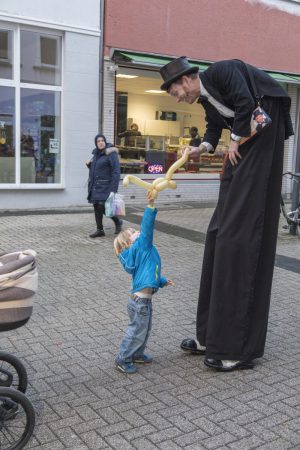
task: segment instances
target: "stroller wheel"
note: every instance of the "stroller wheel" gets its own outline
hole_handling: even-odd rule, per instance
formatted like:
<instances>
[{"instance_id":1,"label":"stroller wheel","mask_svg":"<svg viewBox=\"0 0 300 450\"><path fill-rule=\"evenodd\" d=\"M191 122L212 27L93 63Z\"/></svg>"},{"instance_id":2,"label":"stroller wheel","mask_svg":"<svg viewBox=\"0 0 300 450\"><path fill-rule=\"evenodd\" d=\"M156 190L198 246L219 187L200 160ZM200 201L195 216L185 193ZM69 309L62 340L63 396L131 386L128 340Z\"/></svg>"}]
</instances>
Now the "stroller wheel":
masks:
<instances>
[{"instance_id":1,"label":"stroller wheel","mask_svg":"<svg viewBox=\"0 0 300 450\"><path fill-rule=\"evenodd\" d=\"M28 383L26 370L24 366L20 360L16 356L0 351L0 387L12 387L24 393L26 392L27 384Z\"/></svg>"},{"instance_id":2,"label":"stroller wheel","mask_svg":"<svg viewBox=\"0 0 300 450\"><path fill-rule=\"evenodd\" d=\"M0 387L0 446L1 450L20 450L24 448L26 444L32 436L35 424L35 414L33 406L27 397L21 392L11 388L4 388Z\"/></svg>"}]
</instances>

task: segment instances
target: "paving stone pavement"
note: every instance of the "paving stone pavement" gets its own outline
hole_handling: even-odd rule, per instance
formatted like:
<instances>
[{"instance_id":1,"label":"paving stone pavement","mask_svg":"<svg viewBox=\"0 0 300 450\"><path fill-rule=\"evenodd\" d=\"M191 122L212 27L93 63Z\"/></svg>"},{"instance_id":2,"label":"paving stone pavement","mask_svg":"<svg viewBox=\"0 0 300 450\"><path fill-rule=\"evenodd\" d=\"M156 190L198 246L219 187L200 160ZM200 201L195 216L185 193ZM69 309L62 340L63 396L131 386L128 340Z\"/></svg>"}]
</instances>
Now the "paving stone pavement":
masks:
<instances>
[{"instance_id":1,"label":"paving stone pavement","mask_svg":"<svg viewBox=\"0 0 300 450\"><path fill-rule=\"evenodd\" d=\"M289 271L278 265L275 268L268 334L264 358L258 361L254 370L229 373L216 373L203 366L203 357L183 354L178 347L182 339L194 335L197 300L205 231L213 209L201 208L197 204L159 205L155 241L162 258L164 275L173 279L177 286L162 289L155 297L153 329L149 344L149 351L154 357L154 363L140 368L138 374L127 376L115 371L114 358L127 323L126 303L131 279L122 269L113 252L113 229L111 220L105 218L106 238L91 240L87 235L94 230L94 218L90 209L75 211L71 214L56 213L19 215L5 215L0 219L1 251L32 248L38 252L39 289L36 295L33 315L26 327L0 334L0 348L21 358L27 368L30 384L27 394L36 409L37 421L34 436L26 448L44 450L70 449L75 450L99 449L178 450L224 449L241 450L256 449L267 450L300 449L300 367L299 296L300 278L299 269L300 241L280 228L276 253L291 262ZM141 208L135 207L130 210L125 225L132 225L140 220Z\"/></svg>"}]
</instances>

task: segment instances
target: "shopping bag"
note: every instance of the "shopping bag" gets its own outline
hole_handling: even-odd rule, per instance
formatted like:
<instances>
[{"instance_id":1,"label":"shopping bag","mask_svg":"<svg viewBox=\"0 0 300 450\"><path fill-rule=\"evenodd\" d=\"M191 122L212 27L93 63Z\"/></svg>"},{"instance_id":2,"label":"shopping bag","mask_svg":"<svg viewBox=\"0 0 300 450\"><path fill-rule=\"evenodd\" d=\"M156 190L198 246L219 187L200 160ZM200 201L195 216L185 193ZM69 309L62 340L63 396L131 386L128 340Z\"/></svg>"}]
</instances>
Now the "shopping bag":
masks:
<instances>
[{"instance_id":1,"label":"shopping bag","mask_svg":"<svg viewBox=\"0 0 300 450\"><path fill-rule=\"evenodd\" d=\"M114 195L115 195L112 191L109 196L105 202L105 216L109 217L113 217L115 215L114 212Z\"/></svg>"},{"instance_id":2,"label":"shopping bag","mask_svg":"<svg viewBox=\"0 0 300 450\"><path fill-rule=\"evenodd\" d=\"M117 193L115 194L114 195L114 207L115 215L118 216L125 216L126 212L125 211L125 203L123 199L123 196Z\"/></svg>"},{"instance_id":3,"label":"shopping bag","mask_svg":"<svg viewBox=\"0 0 300 450\"><path fill-rule=\"evenodd\" d=\"M125 203L123 199L123 196L117 193L115 193L111 192L105 203L105 214L107 217L120 216L125 216Z\"/></svg>"}]
</instances>

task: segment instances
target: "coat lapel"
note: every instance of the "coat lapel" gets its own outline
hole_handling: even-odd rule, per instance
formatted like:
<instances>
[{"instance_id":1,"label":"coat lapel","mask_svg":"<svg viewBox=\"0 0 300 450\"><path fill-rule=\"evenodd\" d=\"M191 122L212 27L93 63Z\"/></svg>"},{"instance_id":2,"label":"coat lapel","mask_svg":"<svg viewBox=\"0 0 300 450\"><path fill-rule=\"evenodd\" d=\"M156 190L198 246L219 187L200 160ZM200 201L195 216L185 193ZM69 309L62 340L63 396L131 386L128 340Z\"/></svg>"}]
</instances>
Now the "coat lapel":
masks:
<instances>
[{"instance_id":1,"label":"coat lapel","mask_svg":"<svg viewBox=\"0 0 300 450\"><path fill-rule=\"evenodd\" d=\"M212 85L209 81L209 80L206 74L204 73L200 73L199 76L202 83L205 88L209 93L215 99L223 105L226 106L223 99L220 94Z\"/></svg>"},{"instance_id":2,"label":"coat lapel","mask_svg":"<svg viewBox=\"0 0 300 450\"><path fill-rule=\"evenodd\" d=\"M231 127L230 120L223 117L215 107L209 102L205 96L200 96L198 100L198 103L202 104L206 114L206 118L209 119L213 120L213 122L217 124L221 127L224 128L231 129Z\"/></svg>"}]
</instances>

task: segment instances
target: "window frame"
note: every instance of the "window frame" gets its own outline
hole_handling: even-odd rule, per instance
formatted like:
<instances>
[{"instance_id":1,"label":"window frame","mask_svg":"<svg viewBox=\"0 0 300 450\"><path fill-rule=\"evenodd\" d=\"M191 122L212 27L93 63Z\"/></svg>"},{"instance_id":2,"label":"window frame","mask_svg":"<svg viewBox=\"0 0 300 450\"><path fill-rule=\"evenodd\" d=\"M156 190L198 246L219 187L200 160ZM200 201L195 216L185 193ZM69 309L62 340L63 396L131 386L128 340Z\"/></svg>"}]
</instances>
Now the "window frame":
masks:
<instances>
[{"instance_id":1,"label":"window frame","mask_svg":"<svg viewBox=\"0 0 300 450\"><path fill-rule=\"evenodd\" d=\"M41 189L45 190L52 189L61 189L65 188L65 156L62 149L64 148L64 141L63 98L63 76L64 72L63 68L64 40L64 32L57 30L53 30L46 28L28 26L21 24L10 24L0 21L0 29L12 31L13 75L12 73L12 79L6 79L0 78L0 86L15 87L15 183L0 183L0 190L9 189L21 189L32 190ZM60 92L60 157L61 161L60 174L60 183L21 183L21 144L20 140L21 136L21 89L45 90L55 92ZM21 31L29 31L49 36L50 35L61 38L61 82L60 86L31 83L25 83L20 81L20 65ZM49 67L55 67L51 65Z\"/></svg>"}]
</instances>

